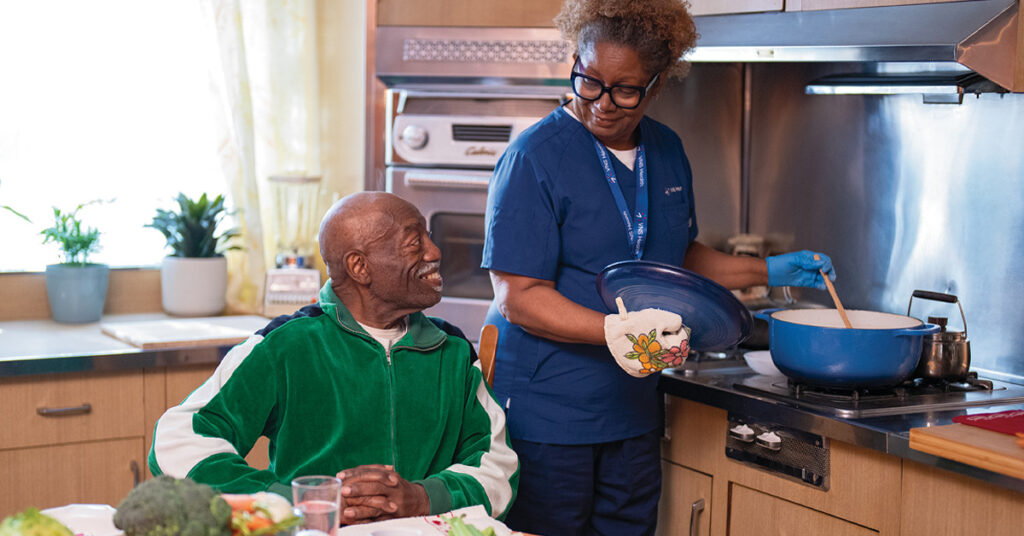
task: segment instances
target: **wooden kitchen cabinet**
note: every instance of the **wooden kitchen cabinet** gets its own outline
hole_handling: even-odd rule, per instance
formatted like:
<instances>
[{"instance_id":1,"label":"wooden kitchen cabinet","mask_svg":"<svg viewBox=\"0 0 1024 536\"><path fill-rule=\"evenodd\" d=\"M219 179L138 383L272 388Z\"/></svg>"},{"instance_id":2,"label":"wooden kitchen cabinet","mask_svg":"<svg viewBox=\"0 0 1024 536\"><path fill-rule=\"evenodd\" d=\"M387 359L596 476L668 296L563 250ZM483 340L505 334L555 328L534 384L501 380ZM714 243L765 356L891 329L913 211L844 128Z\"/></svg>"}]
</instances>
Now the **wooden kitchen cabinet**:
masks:
<instances>
[{"instance_id":1,"label":"wooden kitchen cabinet","mask_svg":"<svg viewBox=\"0 0 1024 536\"><path fill-rule=\"evenodd\" d=\"M678 534L690 534L691 523L695 524L695 535L706 536L711 533L709 519L711 508L712 477L670 462L666 461L663 464L663 490L659 506L658 536L670 536Z\"/></svg>"},{"instance_id":2,"label":"wooden kitchen cabinet","mask_svg":"<svg viewBox=\"0 0 1024 536\"><path fill-rule=\"evenodd\" d=\"M561 8L561 2L549 0L519 0L515 1L499 0L377 0L377 26L442 26L465 27L553 27L553 20Z\"/></svg>"},{"instance_id":3,"label":"wooden kitchen cabinet","mask_svg":"<svg viewBox=\"0 0 1024 536\"><path fill-rule=\"evenodd\" d=\"M116 507L133 487L144 471L142 436L134 438L76 443L41 447L0 450L0 473L3 484L0 488L0 518L30 507L42 509L76 503L91 504L108 504Z\"/></svg>"},{"instance_id":4,"label":"wooden kitchen cabinet","mask_svg":"<svg viewBox=\"0 0 1024 536\"><path fill-rule=\"evenodd\" d=\"M0 421L4 433L0 438L0 449L5 449L141 436L143 421L143 411L140 403L143 398L143 383L141 371L110 373L79 373L0 378L0 407L3 411Z\"/></svg>"},{"instance_id":5,"label":"wooden kitchen cabinet","mask_svg":"<svg viewBox=\"0 0 1024 536\"><path fill-rule=\"evenodd\" d=\"M728 423L726 411L675 397L669 397L667 433L670 439L664 444L663 455L666 461L710 477L711 493L705 518L710 525L710 536L721 536L743 534L794 534L789 524L791 519L800 519L800 533L816 534L863 534L856 529L865 529L885 535L899 534L900 459L837 441L830 441L830 487L824 490L727 458L725 452ZM687 534L690 503L673 505L688 512L685 523L669 518L659 530L665 534ZM751 518L763 509L781 516L775 527L762 516L760 523ZM676 484L670 475L663 486L663 493L670 493L669 487ZM753 532L744 532L743 527L750 527Z\"/></svg>"},{"instance_id":6,"label":"wooden kitchen cabinet","mask_svg":"<svg viewBox=\"0 0 1024 536\"><path fill-rule=\"evenodd\" d=\"M1024 494L984 483L978 480L914 462L904 460L902 479L902 513L901 518L902 536L948 536L971 534L983 534L989 536L1008 536L1024 534Z\"/></svg>"},{"instance_id":7,"label":"wooden kitchen cabinet","mask_svg":"<svg viewBox=\"0 0 1024 536\"><path fill-rule=\"evenodd\" d=\"M76 373L0 378L0 427L4 432L0 438L0 514L6 515L30 506L44 508L72 503L102 503L116 505L144 472L144 452L143 371L139 371Z\"/></svg>"},{"instance_id":8,"label":"wooden kitchen cabinet","mask_svg":"<svg viewBox=\"0 0 1024 536\"><path fill-rule=\"evenodd\" d=\"M866 536L879 534L878 532L803 506L739 485L733 485L731 490L728 533L733 536L779 534L826 534L830 536Z\"/></svg>"},{"instance_id":9,"label":"wooden kitchen cabinet","mask_svg":"<svg viewBox=\"0 0 1024 536\"><path fill-rule=\"evenodd\" d=\"M933 536L975 534L1004 536L1024 534L1024 494L959 474L834 440L830 441L830 487L825 491L725 457L727 411L675 397L669 397L666 432L669 438L663 445L664 469L663 504L679 512L677 516L663 512L659 522L659 534L688 534L691 497L706 493L706 516L712 536L807 534ZM711 493L697 491L702 485L709 485Z\"/></svg>"}]
</instances>

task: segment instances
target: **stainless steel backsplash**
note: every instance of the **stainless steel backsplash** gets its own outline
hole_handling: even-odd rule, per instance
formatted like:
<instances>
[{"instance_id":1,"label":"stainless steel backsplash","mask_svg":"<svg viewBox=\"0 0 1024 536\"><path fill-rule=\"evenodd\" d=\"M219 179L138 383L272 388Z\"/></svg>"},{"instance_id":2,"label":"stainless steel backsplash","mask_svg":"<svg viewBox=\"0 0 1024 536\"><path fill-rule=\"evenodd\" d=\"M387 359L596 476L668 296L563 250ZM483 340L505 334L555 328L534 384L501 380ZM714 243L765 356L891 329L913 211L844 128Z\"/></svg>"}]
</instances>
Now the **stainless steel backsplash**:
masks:
<instances>
[{"instance_id":1,"label":"stainless steel backsplash","mask_svg":"<svg viewBox=\"0 0 1024 536\"><path fill-rule=\"evenodd\" d=\"M852 70L851 64L697 64L687 80L669 85L648 112L679 132L693 165L702 241L724 250L726 237L743 231L767 236L775 250L815 249L832 255L838 276L836 288L846 307L904 314L915 288L958 295L964 308L972 352L972 369L1013 381L1024 382L1024 286L1021 263L1024 258L1024 94L967 96L961 105L924 104L920 95L878 96L805 96L804 85L819 76ZM964 329L954 305L915 299L912 317L947 316L950 329ZM830 304L826 293L808 289L802 298ZM749 137L743 137L745 108ZM744 163L750 171L745 181L741 174Z\"/></svg>"}]
</instances>

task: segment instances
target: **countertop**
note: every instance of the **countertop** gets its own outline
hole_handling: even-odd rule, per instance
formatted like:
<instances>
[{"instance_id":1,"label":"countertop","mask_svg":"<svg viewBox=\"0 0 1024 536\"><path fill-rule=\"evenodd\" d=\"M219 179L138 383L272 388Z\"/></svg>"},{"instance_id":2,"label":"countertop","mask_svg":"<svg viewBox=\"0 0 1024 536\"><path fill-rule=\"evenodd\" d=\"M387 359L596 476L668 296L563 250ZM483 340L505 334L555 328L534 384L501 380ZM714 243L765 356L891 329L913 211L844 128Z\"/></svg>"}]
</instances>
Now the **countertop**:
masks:
<instances>
[{"instance_id":1,"label":"countertop","mask_svg":"<svg viewBox=\"0 0 1024 536\"><path fill-rule=\"evenodd\" d=\"M100 322L81 324L63 324L47 320L33 320L0 322L0 377L97 370L114 370L189 363L217 362L231 346L217 347L221 351L212 358L202 355L210 352L186 351L182 349L143 350L101 332L101 325L128 322L167 320L196 320L172 317L162 313L104 316ZM242 329L253 333L271 321L260 316L233 316L205 317L203 321L220 326Z\"/></svg>"},{"instance_id":2,"label":"countertop","mask_svg":"<svg viewBox=\"0 0 1024 536\"><path fill-rule=\"evenodd\" d=\"M734 361L737 366L723 366L715 368L702 368L698 365L663 372L658 387L665 393L698 402L752 419L793 428L892 455L948 470L1018 491L1024 492L1024 480L1014 478L911 449L909 445L910 428L951 424L953 416L1024 408L1024 404L1011 404L992 406L980 406L956 410L848 419L817 413L808 409L793 407L782 402L735 389L733 385L757 374L740 361Z\"/></svg>"}]
</instances>

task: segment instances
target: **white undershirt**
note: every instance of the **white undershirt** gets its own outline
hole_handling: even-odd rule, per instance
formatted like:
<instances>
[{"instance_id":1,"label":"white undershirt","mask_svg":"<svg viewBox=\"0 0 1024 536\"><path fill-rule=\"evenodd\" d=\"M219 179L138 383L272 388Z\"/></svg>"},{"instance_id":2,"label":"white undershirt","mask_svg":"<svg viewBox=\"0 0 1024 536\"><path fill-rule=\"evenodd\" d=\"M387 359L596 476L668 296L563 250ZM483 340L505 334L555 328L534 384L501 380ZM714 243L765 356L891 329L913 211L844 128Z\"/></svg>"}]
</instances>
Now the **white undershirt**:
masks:
<instances>
[{"instance_id":1,"label":"white undershirt","mask_svg":"<svg viewBox=\"0 0 1024 536\"><path fill-rule=\"evenodd\" d=\"M625 166L631 171L633 171L636 157L636 147L624 150L615 149L605 146L606 149L610 152ZM582 123L569 106L564 106L565 111L573 118Z\"/></svg>"},{"instance_id":2,"label":"white undershirt","mask_svg":"<svg viewBox=\"0 0 1024 536\"><path fill-rule=\"evenodd\" d=\"M388 359L390 359L390 352L392 345L403 337L408 331L407 319L403 319L400 324L396 327L388 329L384 329L376 328L360 323L359 324L363 329L383 346L386 352Z\"/></svg>"}]
</instances>

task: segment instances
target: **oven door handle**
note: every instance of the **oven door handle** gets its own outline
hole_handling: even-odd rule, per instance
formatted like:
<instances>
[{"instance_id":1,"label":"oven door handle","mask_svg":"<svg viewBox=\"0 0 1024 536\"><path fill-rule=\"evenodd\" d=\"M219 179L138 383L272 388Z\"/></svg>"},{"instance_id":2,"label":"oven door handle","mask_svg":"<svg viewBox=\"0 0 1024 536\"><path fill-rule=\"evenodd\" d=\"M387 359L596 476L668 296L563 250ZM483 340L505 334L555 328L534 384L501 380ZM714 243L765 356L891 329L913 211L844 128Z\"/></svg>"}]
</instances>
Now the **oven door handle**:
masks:
<instances>
[{"instance_id":1,"label":"oven door handle","mask_svg":"<svg viewBox=\"0 0 1024 536\"><path fill-rule=\"evenodd\" d=\"M410 187L459 189L464 190L487 190L490 178L489 176L476 177L467 175L446 174L438 173L406 173L404 177L405 184Z\"/></svg>"}]
</instances>

